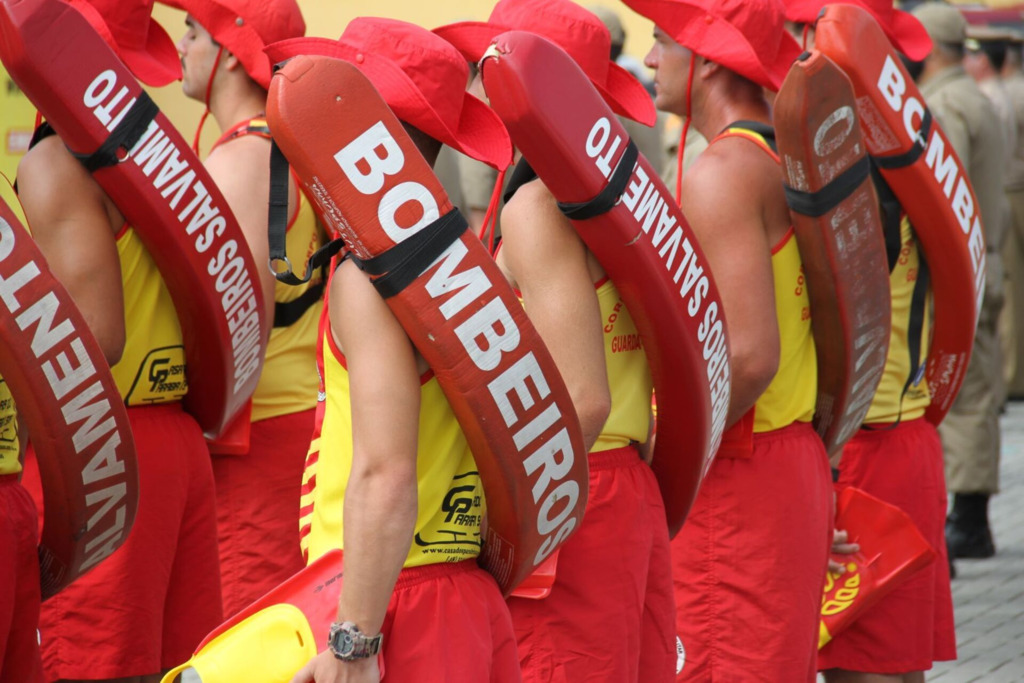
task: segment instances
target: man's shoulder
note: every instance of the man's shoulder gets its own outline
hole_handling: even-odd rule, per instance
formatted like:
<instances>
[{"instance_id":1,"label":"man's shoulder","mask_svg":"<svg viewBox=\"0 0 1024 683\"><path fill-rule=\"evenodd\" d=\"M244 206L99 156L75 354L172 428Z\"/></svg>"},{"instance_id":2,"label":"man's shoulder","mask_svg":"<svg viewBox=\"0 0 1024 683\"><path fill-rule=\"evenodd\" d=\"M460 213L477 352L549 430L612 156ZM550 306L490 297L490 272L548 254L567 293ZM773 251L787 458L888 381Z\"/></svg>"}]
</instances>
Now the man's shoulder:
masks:
<instances>
[{"instance_id":1,"label":"man's shoulder","mask_svg":"<svg viewBox=\"0 0 1024 683\"><path fill-rule=\"evenodd\" d=\"M519 186L509 199L502 212L502 220L510 218L514 221L517 216L525 216L536 217L539 212L543 215L549 213L552 207L557 207L557 203L552 193L540 179L535 178Z\"/></svg>"},{"instance_id":2,"label":"man's shoulder","mask_svg":"<svg viewBox=\"0 0 1024 683\"><path fill-rule=\"evenodd\" d=\"M689 171L684 176L684 185L705 189L730 190L745 187L742 183L745 178L761 178L767 170L777 168L777 163L759 143L752 139L741 135L731 135L716 139L705 149Z\"/></svg>"},{"instance_id":3,"label":"man's shoulder","mask_svg":"<svg viewBox=\"0 0 1024 683\"><path fill-rule=\"evenodd\" d=\"M233 138L215 147L209 154L204 162L207 169L212 175L222 172L230 173L234 175L241 174L251 177L258 173L269 174L270 143L268 139L255 135L246 135Z\"/></svg>"},{"instance_id":4,"label":"man's shoulder","mask_svg":"<svg viewBox=\"0 0 1024 683\"><path fill-rule=\"evenodd\" d=\"M19 187L23 189L29 186L60 193L63 199L73 199L75 195L86 193L101 195L108 201L104 192L98 183L72 154L58 136L49 136L41 140L25 153L18 166Z\"/></svg>"}]
</instances>

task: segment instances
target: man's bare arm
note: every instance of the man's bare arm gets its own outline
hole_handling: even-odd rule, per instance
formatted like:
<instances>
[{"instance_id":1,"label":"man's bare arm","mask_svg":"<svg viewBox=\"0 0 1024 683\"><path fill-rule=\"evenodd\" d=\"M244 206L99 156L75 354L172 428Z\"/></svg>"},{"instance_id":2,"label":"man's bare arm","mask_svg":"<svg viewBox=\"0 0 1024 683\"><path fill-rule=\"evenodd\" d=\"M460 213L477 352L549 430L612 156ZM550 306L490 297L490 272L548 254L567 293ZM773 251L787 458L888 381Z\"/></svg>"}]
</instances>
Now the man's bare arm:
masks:
<instances>
[{"instance_id":1,"label":"man's bare arm","mask_svg":"<svg viewBox=\"0 0 1024 683\"><path fill-rule=\"evenodd\" d=\"M683 178L681 208L694 231L711 266L726 315L730 343L731 402L726 425L733 425L754 405L777 372L780 342L775 306L770 244L764 217L764 203L758 194L765 186L765 167L755 155L767 156L748 142L726 139L709 148ZM735 149L736 145L748 146L749 150Z\"/></svg>"},{"instance_id":2,"label":"man's bare arm","mask_svg":"<svg viewBox=\"0 0 1024 683\"><path fill-rule=\"evenodd\" d=\"M56 278L63 284L82 313L110 365L114 365L124 352L125 326L122 284L116 234L123 224L123 218L97 183L67 150L59 138L53 136L43 140L25 155L18 167L19 193L33 236Z\"/></svg>"},{"instance_id":3,"label":"man's bare arm","mask_svg":"<svg viewBox=\"0 0 1024 683\"><path fill-rule=\"evenodd\" d=\"M224 196L244 234L260 277L268 319L272 321L274 312L274 293L276 281L267 264L269 256L268 231L268 205L270 178L269 169L270 141L254 135L237 138L215 149L205 161L206 168ZM295 205L294 198L290 196L289 207L289 218ZM290 194L294 195L295 189L289 178ZM296 269L301 269L305 264L295 264Z\"/></svg>"},{"instance_id":4,"label":"man's bare arm","mask_svg":"<svg viewBox=\"0 0 1024 683\"><path fill-rule=\"evenodd\" d=\"M343 264L332 279L330 302L331 330L344 352L349 375L352 416L353 461L344 501L344 547L345 579L338 606L337 620L354 622L367 636L379 634L395 584L411 546L417 511L417 477L416 466L420 403L420 375L413 346L390 310L362 272L350 261ZM376 681L376 659L340 663L329 650L318 656L292 680L325 682Z\"/></svg>"},{"instance_id":5,"label":"man's bare arm","mask_svg":"<svg viewBox=\"0 0 1024 683\"><path fill-rule=\"evenodd\" d=\"M594 276L588 261L588 252L569 221L562 215L552 195L538 180L519 189L502 213L503 239L499 260L512 276L522 294L525 310L553 357L560 373L568 388L580 422L588 451L598 438L610 412L611 400L605 363L601 313L594 286Z\"/></svg>"}]
</instances>

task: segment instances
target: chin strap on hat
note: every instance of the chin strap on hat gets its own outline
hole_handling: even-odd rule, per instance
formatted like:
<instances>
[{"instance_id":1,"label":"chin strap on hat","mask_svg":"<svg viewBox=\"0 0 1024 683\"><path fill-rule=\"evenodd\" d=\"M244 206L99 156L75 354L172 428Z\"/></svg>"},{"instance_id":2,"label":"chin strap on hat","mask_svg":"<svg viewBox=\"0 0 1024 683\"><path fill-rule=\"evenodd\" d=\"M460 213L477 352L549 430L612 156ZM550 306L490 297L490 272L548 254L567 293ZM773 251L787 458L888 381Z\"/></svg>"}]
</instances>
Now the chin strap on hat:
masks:
<instances>
[{"instance_id":1,"label":"chin strap on hat","mask_svg":"<svg viewBox=\"0 0 1024 683\"><path fill-rule=\"evenodd\" d=\"M501 198L501 191L504 185L504 181L506 176L507 168L499 169L498 174L478 236L485 245L492 257L497 253L497 245L495 241L496 226L498 218L498 209Z\"/></svg>"},{"instance_id":2,"label":"chin strap on hat","mask_svg":"<svg viewBox=\"0 0 1024 683\"><path fill-rule=\"evenodd\" d=\"M205 89L204 102L205 109L200 119L193 139L192 148L196 155L199 156L199 147L201 134L206 120L210 113L210 104L213 82L221 59L224 51L223 46L220 46L216 57Z\"/></svg>"},{"instance_id":3,"label":"chin strap on hat","mask_svg":"<svg viewBox=\"0 0 1024 683\"><path fill-rule=\"evenodd\" d=\"M695 61L697 56L694 52L691 57L688 73L686 93L686 114L677 151L677 169L675 196L678 205L681 201L681 190L685 145L692 116L691 100L693 79L695 71Z\"/></svg>"}]
</instances>

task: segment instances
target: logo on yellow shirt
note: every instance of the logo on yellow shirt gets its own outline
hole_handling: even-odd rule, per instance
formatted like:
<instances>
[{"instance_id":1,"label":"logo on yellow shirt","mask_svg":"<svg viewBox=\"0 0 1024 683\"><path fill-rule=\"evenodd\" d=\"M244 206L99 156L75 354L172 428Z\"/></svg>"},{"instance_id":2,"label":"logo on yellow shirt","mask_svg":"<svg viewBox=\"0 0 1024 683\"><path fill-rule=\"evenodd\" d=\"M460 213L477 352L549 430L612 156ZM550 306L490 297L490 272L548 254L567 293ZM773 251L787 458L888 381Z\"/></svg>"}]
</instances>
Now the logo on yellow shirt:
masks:
<instances>
[{"instance_id":1,"label":"logo on yellow shirt","mask_svg":"<svg viewBox=\"0 0 1024 683\"><path fill-rule=\"evenodd\" d=\"M185 371L185 359L183 346L173 346L154 349L144 358L126 399L128 405L138 405L177 401L184 397L188 388Z\"/></svg>"},{"instance_id":2,"label":"logo on yellow shirt","mask_svg":"<svg viewBox=\"0 0 1024 683\"><path fill-rule=\"evenodd\" d=\"M480 529L483 518L482 498L478 471L473 471L454 477L448 490L441 502L439 514L415 536L415 544L431 554L446 554L451 556L448 561L457 561L464 559L463 555L475 555L482 544Z\"/></svg>"},{"instance_id":3,"label":"logo on yellow shirt","mask_svg":"<svg viewBox=\"0 0 1024 683\"><path fill-rule=\"evenodd\" d=\"M15 459L18 457L19 445L17 430L17 424L14 401L4 380L0 378L0 464L9 458Z\"/></svg>"}]
</instances>

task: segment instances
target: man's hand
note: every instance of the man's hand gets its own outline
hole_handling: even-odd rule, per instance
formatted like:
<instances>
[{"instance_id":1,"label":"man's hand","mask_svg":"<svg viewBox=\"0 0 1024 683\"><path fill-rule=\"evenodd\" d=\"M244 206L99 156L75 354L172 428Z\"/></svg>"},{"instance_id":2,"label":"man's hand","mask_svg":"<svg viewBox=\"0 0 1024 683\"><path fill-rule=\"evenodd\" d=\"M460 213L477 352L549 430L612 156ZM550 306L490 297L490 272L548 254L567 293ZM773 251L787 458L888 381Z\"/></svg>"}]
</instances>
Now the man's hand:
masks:
<instances>
[{"instance_id":1,"label":"man's hand","mask_svg":"<svg viewBox=\"0 0 1024 683\"><path fill-rule=\"evenodd\" d=\"M338 660L329 649L315 656L291 679L291 683L380 683L381 677L377 657L373 656L363 660L349 662Z\"/></svg>"},{"instance_id":2,"label":"man's hand","mask_svg":"<svg viewBox=\"0 0 1024 683\"><path fill-rule=\"evenodd\" d=\"M831 549L831 553L842 554L846 555L858 552L860 548L858 543L848 543L848 532L844 530L835 529ZM843 564L836 562L830 557L828 563L828 568L830 572L837 575L841 575L846 572L846 568Z\"/></svg>"}]
</instances>

